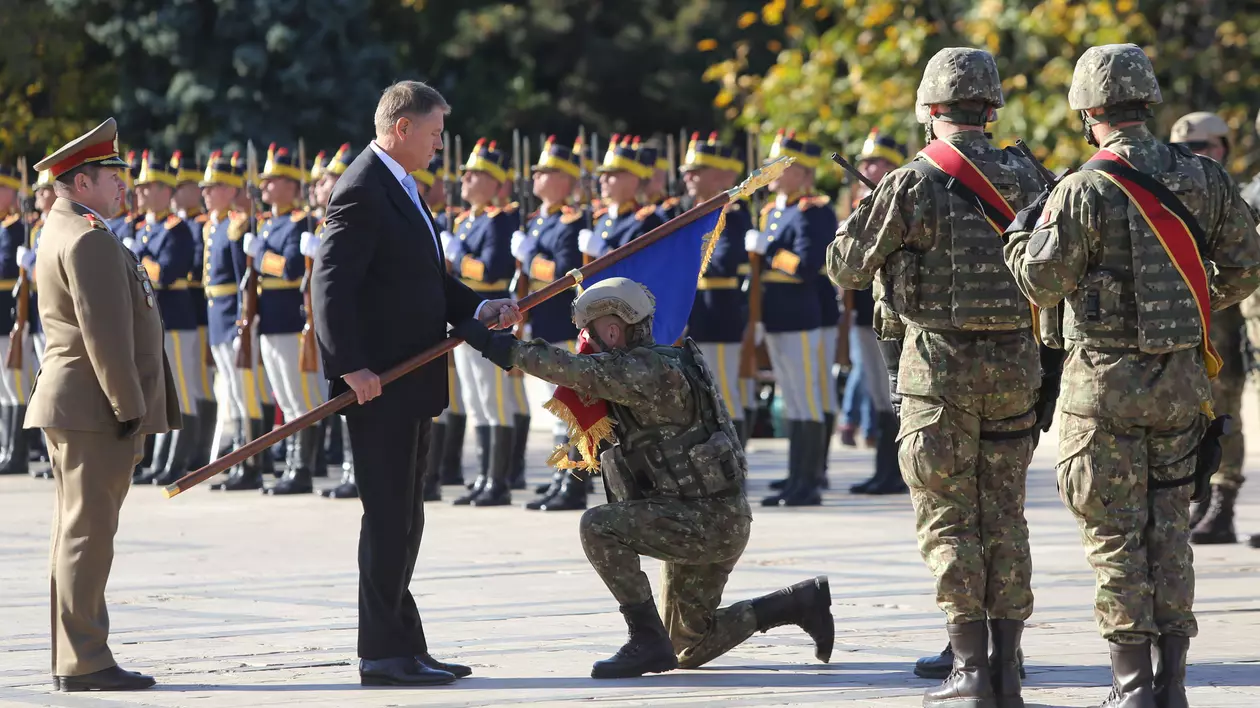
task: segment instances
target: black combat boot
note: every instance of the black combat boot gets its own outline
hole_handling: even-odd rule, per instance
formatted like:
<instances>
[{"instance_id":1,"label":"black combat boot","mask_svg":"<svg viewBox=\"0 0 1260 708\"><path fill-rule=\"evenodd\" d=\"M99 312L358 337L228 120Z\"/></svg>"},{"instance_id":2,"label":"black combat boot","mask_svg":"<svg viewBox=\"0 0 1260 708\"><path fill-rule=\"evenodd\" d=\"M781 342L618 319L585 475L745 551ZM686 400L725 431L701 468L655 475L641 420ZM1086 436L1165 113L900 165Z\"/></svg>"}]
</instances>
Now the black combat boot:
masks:
<instances>
[{"instance_id":1,"label":"black combat boot","mask_svg":"<svg viewBox=\"0 0 1260 708\"><path fill-rule=\"evenodd\" d=\"M800 462L801 469L796 481L783 490L783 495L780 503L784 506L816 506L822 503L818 479L822 456L825 448L827 435L823 423L816 421L802 421L801 428L802 451Z\"/></svg>"},{"instance_id":2,"label":"black combat boot","mask_svg":"<svg viewBox=\"0 0 1260 708\"><path fill-rule=\"evenodd\" d=\"M445 436L441 443L443 451L441 462L441 468L440 485L463 485L462 456L466 426L467 416L460 414L448 414L445 426Z\"/></svg>"},{"instance_id":3,"label":"black combat boot","mask_svg":"<svg viewBox=\"0 0 1260 708\"><path fill-rule=\"evenodd\" d=\"M989 663L994 694L997 701L997 708L1024 708L1025 704L1022 698L1021 685L1022 661L1020 650L1024 622L1017 620L1004 620L990 619L989 626L993 649L989 657Z\"/></svg>"},{"instance_id":4,"label":"black combat boot","mask_svg":"<svg viewBox=\"0 0 1260 708\"><path fill-rule=\"evenodd\" d=\"M473 506L482 507L507 505L511 503L510 477L513 463L514 444L514 435L513 428L505 426L495 426L491 429L491 438L489 478L480 494L470 501Z\"/></svg>"},{"instance_id":5,"label":"black combat boot","mask_svg":"<svg viewBox=\"0 0 1260 708\"><path fill-rule=\"evenodd\" d=\"M767 507L778 506L784 497L795 485L800 472L805 444L802 437L804 421L788 420L787 424L788 438L788 478L770 484L770 489L777 489L778 493L762 498L761 505Z\"/></svg>"},{"instance_id":6,"label":"black combat boot","mask_svg":"<svg viewBox=\"0 0 1260 708\"><path fill-rule=\"evenodd\" d=\"M648 673L660 673L675 670L679 666L671 643L653 599L636 605L622 606L620 610L624 617L628 628L628 640L611 658L595 662L592 668L591 677L597 679L628 678L638 677Z\"/></svg>"},{"instance_id":7,"label":"black combat boot","mask_svg":"<svg viewBox=\"0 0 1260 708\"><path fill-rule=\"evenodd\" d=\"M833 650L835 633L834 621L831 611L831 600L828 577L820 576L810 580L801 582L753 600L752 604L757 624L757 629L763 633L770 629L791 624L801 627L814 641L816 659L828 664Z\"/></svg>"},{"instance_id":8,"label":"black combat boot","mask_svg":"<svg viewBox=\"0 0 1260 708\"><path fill-rule=\"evenodd\" d=\"M1222 544L1232 544L1237 542L1234 526L1234 505L1239 490L1218 485L1212 485L1210 499L1206 513L1197 525L1193 527L1190 536L1190 542L1199 545Z\"/></svg>"},{"instance_id":9,"label":"black combat boot","mask_svg":"<svg viewBox=\"0 0 1260 708\"><path fill-rule=\"evenodd\" d=\"M954 661L951 672L941 685L924 693L923 708L998 708L994 695L988 657L988 624L982 620L958 624L946 624L954 654Z\"/></svg>"},{"instance_id":10,"label":"black combat boot","mask_svg":"<svg viewBox=\"0 0 1260 708\"><path fill-rule=\"evenodd\" d=\"M944 649L937 655L923 657L917 660L913 672L918 677L928 679L943 680L949 676L954 662L954 655L951 644L947 643Z\"/></svg>"},{"instance_id":11,"label":"black combat boot","mask_svg":"<svg viewBox=\"0 0 1260 708\"><path fill-rule=\"evenodd\" d=\"M468 505L481 494L487 483L490 464L491 444L491 426L478 426L474 429L480 466L480 473L468 487L468 492L460 497L454 500L453 505Z\"/></svg>"},{"instance_id":12,"label":"black combat boot","mask_svg":"<svg viewBox=\"0 0 1260 708\"><path fill-rule=\"evenodd\" d=\"M172 484L186 474L190 469L189 465L197 439L197 434L199 423L196 415L183 415L182 420L182 429L170 432L172 439L170 443L171 448L165 468L159 473L151 478L151 483L158 486L164 486Z\"/></svg>"},{"instance_id":13,"label":"black combat boot","mask_svg":"<svg viewBox=\"0 0 1260 708\"><path fill-rule=\"evenodd\" d=\"M263 491L269 495L284 495L307 494L313 492L312 468L315 464L323 438L319 426L311 426L300 431L292 438L293 442L290 449L290 458L287 463L285 472L279 481Z\"/></svg>"},{"instance_id":14,"label":"black combat boot","mask_svg":"<svg viewBox=\"0 0 1260 708\"><path fill-rule=\"evenodd\" d=\"M515 414L514 419L512 445L512 464L510 476L510 490L526 490L526 457L529 429L531 417L527 415Z\"/></svg>"},{"instance_id":15,"label":"black combat boot","mask_svg":"<svg viewBox=\"0 0 1260 708\"><path fill-rule=\"evenodd\" d=\"M1189 708L1185 684L1186 663L1190 638L1182 635L1160 635L1158 643L1153 685L1155 702L1158 708Z\"/></svg>"},{"instance_id":16,"label":"black combat boot","mask_svg":"<svg viewBox=\"0 0 1260 708\"><path fill-rule=\"evenodd\" d=\"M1113 642L1109 644L1113 678L1112 692L1099 708L1159 708L1155 698L1151 646L1149 640L1136 644L1121 644Z\"/></svg>"},{"instance_id":17,"label":"black combat boot","mask_svg":"<svg viewBox=\"0 0 1260 708\"><path fill-rule=\"evenodd\" d=\"M819 488L826 490L830 488L828 475L829 455L832 440L835 431L836 413L829 412L824 414L824 424L825 428L824 441L820 456L819 473Z\"/></svg>"},{"instance_id":18,"label":"black combat boot","mask_svg":"<svg viewBox=\"0 0 1260 708\"><path fill-rule=\"evenodd\" d=\"M440 466L442 454L442 443L445 437L445 424L440 422L434 422L431 427L430 438L426 459L422 463L418 461L417 469L423 469L423 501L441 501Z\"/></svg>"},{"instance_id":19,"label":"black combat boot","mask_svg":"<svg viewBox=\"0 0 1260 708\"><path fill-rule=\"evenodd\" d=\"M23 427L27 406L8 406L8 416L5 421L9 427L7 443L8 449L10 455L0 474L30 474L30 440L35 431L28 430Z\"/></svg>"},{"instance_id":20,"label":"black combat boot","mask_svg":"<svg viewBox=\"0 0 1260 708\"><path fill-rule=\"evenodd\" d=\"M16 407L8 404L0 404L0 474L5 474L12 458L13 451L11 433Z\"/></svg>"},{"instance_id":21,"label":"black combat boot","mask_svg":"<svg viewBox=\"0 0 1260 708\"><path fill-rule=\"evenodd\" d=\"M335 487L321 491L321 495L327 498L344 499L355 498L359 496L355 474L355 466L352 446L347 423L344 418L336 428L337 433L341 439L341 461L342 476L339 484ZM436 471L432 471L435 476Z\"/></svg>"},{"instance_id":22,"label":"black combat boot","mask_svg":"<svg viewBox=\"0 0 1260 708\"><path fill-rule=\"evenodd\" d=\"M570 511L583 510L587 508L587 479L577 477L569 470L565 470L557 494L544 501L538 508L543 511L551 512L558 511Z\"/></svg>"}]
</instances>

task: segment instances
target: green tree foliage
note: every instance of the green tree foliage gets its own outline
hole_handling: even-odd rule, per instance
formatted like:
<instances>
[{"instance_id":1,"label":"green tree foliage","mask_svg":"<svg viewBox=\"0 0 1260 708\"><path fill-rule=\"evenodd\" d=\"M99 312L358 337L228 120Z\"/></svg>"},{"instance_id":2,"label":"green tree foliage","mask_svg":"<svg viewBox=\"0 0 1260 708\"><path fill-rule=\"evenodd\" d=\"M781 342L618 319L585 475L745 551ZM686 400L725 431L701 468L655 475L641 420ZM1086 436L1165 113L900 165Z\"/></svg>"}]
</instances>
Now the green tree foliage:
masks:
<instances>
[{"instance_id":1,"label":"green tree foliage","mask_svg":"<svg viewBox=\"0 0 1260 708\"><path fill-rule=\"evenodd\" d=\"M1260 59L1260 14L1237 12L1231 3L1140 0L867 0L770 0L747 23L782 29L783 46L774 65L764 72L748 66L737 51L709 68L705 76L721 86L716 103L732 107L732 118L765 131L784 127L804 131L825 143L853 154L871 128L878 127L914 144L922 144L922 130L913 117L915 91L928 57L948 45L985 48L996 55L1008 103L991 129L1002 144L1023 136L1052 168L1077 164L1090 154L1076 113L1069 109L1066 98L1075 61L1088 46L1126 41L1142 46L1154 62L1165 96L1152 127L1164 136L1178 117L1192 110L1216 111L1225 117L1235 132L1234 170L1250 170L1249 154L1257 142L1250 122L1260 98L1260 75L1246 70Z\"/></svg>"}]
</instances>

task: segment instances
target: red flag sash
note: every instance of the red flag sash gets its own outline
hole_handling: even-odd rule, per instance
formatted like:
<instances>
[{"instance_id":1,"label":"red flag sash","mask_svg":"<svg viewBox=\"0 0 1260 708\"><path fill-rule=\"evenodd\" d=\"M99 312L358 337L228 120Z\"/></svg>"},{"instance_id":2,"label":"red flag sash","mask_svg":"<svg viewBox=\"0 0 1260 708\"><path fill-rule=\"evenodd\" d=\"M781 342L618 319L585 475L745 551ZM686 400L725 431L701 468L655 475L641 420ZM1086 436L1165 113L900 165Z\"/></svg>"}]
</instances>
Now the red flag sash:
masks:
<instances>
[{"instance_id":1,"label":"red flag sash","mask_svg":"<svg viewBox=\"0 0 1260 708\"><path fill-rule=\"evenodd\" d=\"M1211 299L1207 274L1196 242L1189 226L1151 192L1133 181L1111 173L1093 170L1109 180L1125 193L1159 240L1165 251L1191 291L1200 315L1202 330L1202 350L1205 366L1210 379L1216 377L1222 365L1222 359L1213 347L1209 335L1211 316ZM1102 160L1120 163L1132 169L1132 165L1121 156L1103 148L1090 160Z\"/></svg>"}]
</instances>

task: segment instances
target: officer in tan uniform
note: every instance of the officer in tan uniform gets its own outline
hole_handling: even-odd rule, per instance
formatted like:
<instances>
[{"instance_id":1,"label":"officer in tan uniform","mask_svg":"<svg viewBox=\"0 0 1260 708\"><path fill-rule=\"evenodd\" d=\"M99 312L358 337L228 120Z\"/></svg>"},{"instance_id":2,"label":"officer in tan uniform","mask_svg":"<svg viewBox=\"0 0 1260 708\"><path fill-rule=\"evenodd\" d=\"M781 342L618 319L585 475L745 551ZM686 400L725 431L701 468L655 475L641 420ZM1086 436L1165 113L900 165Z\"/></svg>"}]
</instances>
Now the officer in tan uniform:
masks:
<instances>
[{"instance_id":1,"label":"officer in tan uniform","mask_svg":"<svg viewBox=\"0 0 1260 708\"><path fill-rule=\"evenodd\" d=\"M39 312L46 336L46 348L24 425L42 429L48 440L56 489L51 551L52 665L56 687L64 691L145 689L155 684L153 678L119 668L107 644L109 626L104 593L113 558L113 539L134 466L141 458L145 435L165 433L182 423L173 377L164 352L163 328L151 282L140 260L109 230L102 215L116 213L125 187L118 170L127 166L118 154L115 120L111 118L83 137L74 140L39 163L37 169L51 171L57 197L43 229L35 276L40 284Z\"/></svg>"}]
</instances>

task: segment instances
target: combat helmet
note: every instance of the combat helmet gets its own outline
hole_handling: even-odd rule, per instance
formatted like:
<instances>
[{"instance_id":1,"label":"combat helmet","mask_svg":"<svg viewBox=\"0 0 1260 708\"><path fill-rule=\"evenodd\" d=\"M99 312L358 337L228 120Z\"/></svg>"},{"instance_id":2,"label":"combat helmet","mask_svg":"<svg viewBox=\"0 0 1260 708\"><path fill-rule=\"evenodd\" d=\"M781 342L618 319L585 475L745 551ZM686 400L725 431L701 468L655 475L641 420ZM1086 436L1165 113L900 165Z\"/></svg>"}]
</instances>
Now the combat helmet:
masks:
<instances>
[{"instance_id":1,"label":"combat helmet","mask_svg":"<svg viewBox=\"0 0 1260 708\"><path fill-rule=\"evenodd\" d=\"M633 346L651 343L652 316L655 310L655 298L645 286L633 280L622 277L613 277L599 282L585 289L573 302L572 309L574 325L583 330L596 319L609 315L615 315L627 324L627 343Z\"/></svg>"},{"instance_id":2,"label":"combat helmet","mask_svg":"<svg viewBox=\"0 0 1260 708\"><path fill-rule=\"evenodd\" d=\"M1190 113L1178 119L1171 129L1170 142L1180 144L1185 144L1193 150L1200 150L1215 139L1219 139L1228 153L1230 143L1230 128L1221 117L1211 112L1200 111Z\"/></svg>"},{"instance_id":3,"label":"combat helmet","mask_svg":"<svg viewBox=\"0 0 1260 708\"><path fill-rule=\"evenodd\" d=\"M997 65L992 55L986 51L974 48L957 47L943 49L934 55L927 64L917 92L916 115L919 122L928 126L933 118L969 125L983 125L992 119L992 112L987 110L983 112L952 110L931 115L929 106L933 104L953 104L963 101L973 101L985 104L994 109L1005 106Z\"/></svg>"}]
</instances>

